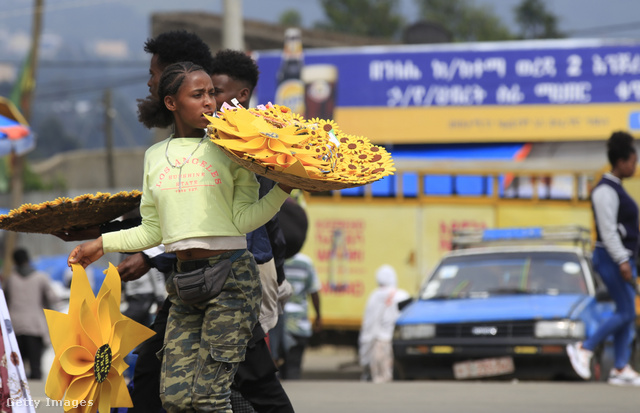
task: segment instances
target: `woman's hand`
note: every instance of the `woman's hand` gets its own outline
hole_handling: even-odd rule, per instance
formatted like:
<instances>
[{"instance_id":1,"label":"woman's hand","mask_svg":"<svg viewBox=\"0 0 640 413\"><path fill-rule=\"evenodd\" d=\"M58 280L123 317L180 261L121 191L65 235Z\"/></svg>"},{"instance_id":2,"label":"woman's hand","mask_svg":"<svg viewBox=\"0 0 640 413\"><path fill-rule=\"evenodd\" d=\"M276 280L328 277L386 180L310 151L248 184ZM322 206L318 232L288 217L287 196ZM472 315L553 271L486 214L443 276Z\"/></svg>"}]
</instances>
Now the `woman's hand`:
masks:
<instances>
[{"instance_id":1,"label":"woman's hand","mask_svg":"<svg viewBox=\"0 0 640 413\"><path fill-rule=\"evenodd\" d=\"M70 254L68 258L68 265L79 264L86 268L90 264L96 261L104 255L103 248L102 237L97 238L97 239L85 242L75 247Z\"/></svg>"}]
</instances>

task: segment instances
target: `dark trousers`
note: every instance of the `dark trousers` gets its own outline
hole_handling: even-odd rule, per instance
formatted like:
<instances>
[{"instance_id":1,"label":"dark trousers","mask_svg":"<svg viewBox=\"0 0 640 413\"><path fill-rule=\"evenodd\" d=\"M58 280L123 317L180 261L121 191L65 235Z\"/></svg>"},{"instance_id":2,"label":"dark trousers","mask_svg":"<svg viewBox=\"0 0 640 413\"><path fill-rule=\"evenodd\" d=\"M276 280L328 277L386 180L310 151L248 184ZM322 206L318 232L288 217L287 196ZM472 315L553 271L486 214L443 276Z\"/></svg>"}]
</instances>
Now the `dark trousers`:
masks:
<instances>
[{"instance_id":1,"label":"dark trousers","mask_svg":"<svg viewBox=\"0 0 640 413\"><path fill-rule=\"evenodd\" d=\"M123 314L128 317L141 324L148 326L151 320L151 315L149 311L155 300L155 294L137 294L125 296L125 299L128 304L127 308Z\"/></svg>"},{"instance_id":2,"label":"dark trousers","mask_svg":"<svg viewBox=\"0 0 640 413\"><path fill-rule=\"evenodd\" d=\"M253 344L251 343L247 348L245 359L242 363L240 363L231 388L239 392L245 400L250 403L256 412L261 413L294 413L292 405L279 380L276 375L277 369L271 357L270 351L264 337ZM258 323L257 328L262 328Z\"/></svg>"},{"instance_id":3,"label":"dark trousers","mask_svg":"<svg viewBox=\"0 0 640 413\"><path fill-rule=\"evenodd\" d=\"M160 382L161 363L156 354L162 349L168 316L169 310L171 303L167 298L157 314L151 328L157 333L147 340L140 344L136 351L138 357L134 368L133 385L131 396L134 407L129 408L129 412L144 413L160 412L163 411L159 394Z\"/></svg>"},{"instance_id":4,"label":"dark trousers","mask_svg":"<svg viewBox=\"0 0 640 413\"><path fill-rule=\"evenodd\" d=\"M265 339L251 340L246 352L245 360L239 364L232 388L239 392L254 408L259 413L288 413L294 411L290 401L276 375L277 370L272 360ZM131 395L134 407L129 408L129 412L135 412L154 413L163 411L159 395L161 364L155 354L162 348L168 315L171 304L167 298L151 327L157 334L142 343L137 350L138 357L135 365ZM261 327L259 323L255 327L261 331Z\"/></svg>"},{"instance_id":5,"label":"dark trousers","mask_svg":"<svg viewBox=\"0 0 640 413\"><path fill-rule=\"evenodd\" d=\"M599 326L596 330L583 344L584 349L593 350L609 336L613 336L614 358L614 368L623 369L629 362L631 354L631 344L633 340L636 315L635 302L635 291L631 284L624 281L620 273L619 264L615 262L604 247L596 247L593 252L593 266L599 273L603 282L606 286L609 294L615 303L615 312ZM637 276L637 267L632 259L630 262L633 276L634 286Z\"/></svg>"},{"instance_id":6,"label":"dark trousers","mask_svg":"<svg viewBox=\"0 0 640 413\"><path fill-rule=\"evenodd\" d=\"M284 362L280 369L280 377L284 380L299 380L301 377L301 371L303 356L305 350L309 341L309 338L300 336L293 335L293 337L295 344L289 349L284 358Z\"/></svg>"},{"instance_id":7,"label":"dark trousers","mask_svg":"<svg viewBox=\"0 0 640 413\"><path fill-rule=\"evenodd\" d=\"M17 335L16 337L18 345L23 361L28 361L30 369L30 373L28 377L30 379L40 380L42 378L41 365L41 360L43 352L43 340L41 336L21 335Z\"/></svg>"}]
</instances>

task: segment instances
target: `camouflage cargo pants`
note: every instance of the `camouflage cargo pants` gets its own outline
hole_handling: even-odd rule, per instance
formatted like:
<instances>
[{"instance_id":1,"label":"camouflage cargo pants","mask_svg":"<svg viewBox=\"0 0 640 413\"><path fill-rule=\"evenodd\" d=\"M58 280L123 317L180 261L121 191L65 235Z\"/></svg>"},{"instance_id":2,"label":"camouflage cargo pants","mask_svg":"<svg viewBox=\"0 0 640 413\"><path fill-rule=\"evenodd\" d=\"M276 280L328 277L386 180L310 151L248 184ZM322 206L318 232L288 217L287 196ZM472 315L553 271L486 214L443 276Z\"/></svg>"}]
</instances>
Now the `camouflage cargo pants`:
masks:
<instances>
[{"instance_id":1,"label":"camouflage cargo pants","mask_svg":"<svg viewBox=\"0 0 640 413\"><path fill-rule=\"evenodd\" d=\"M178 297L173 286L173 274L167 281L167 290L172 304L169 314L163 347L161 351L162 363L160 393L164 408L169 412L231 412L230 397L230 387L239 363L244 359L247 343L258 319L262 293L257 266L251 253L246 252L232 264L232 271L225 283L222 292L215 298L201 305L185 305ZM229 257L232 253L225 253L209 260L211 264Z\"/></svg>"}]
</instances>

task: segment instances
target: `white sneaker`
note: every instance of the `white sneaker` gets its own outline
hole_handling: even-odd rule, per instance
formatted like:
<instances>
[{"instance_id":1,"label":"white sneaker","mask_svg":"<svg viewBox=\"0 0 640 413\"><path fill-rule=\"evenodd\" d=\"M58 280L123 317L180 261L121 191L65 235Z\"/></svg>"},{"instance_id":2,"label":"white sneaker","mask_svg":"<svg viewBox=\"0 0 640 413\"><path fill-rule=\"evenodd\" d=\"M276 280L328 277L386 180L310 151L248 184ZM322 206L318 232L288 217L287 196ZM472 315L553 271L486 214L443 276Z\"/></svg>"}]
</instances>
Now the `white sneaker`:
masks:
<instances>
[{"instance_id":1,"label":"white sneaker","mask_svg":"<svg viewBox=\"0 0 640 413\"><path fill-rule=\"evenodd\" d=\"M619 371L614 368L611 369L608 381L609 384L615 385L619 385L640 386L640 375L635 371L627 364L623 369Z\"/></svg>"},{"instance_id":2,"label":"white sneaker","mask_svg":"<svg viewBox=\"0 0 640 413\"><path fill-rule=\"evenodd\" d=\"M582 348L582 342L575 342L567 345L566 350L573 368L578 375L585 380L589 380L591 376L590 362L593 355L593 352Z\"/></svg>"}]
</instances>

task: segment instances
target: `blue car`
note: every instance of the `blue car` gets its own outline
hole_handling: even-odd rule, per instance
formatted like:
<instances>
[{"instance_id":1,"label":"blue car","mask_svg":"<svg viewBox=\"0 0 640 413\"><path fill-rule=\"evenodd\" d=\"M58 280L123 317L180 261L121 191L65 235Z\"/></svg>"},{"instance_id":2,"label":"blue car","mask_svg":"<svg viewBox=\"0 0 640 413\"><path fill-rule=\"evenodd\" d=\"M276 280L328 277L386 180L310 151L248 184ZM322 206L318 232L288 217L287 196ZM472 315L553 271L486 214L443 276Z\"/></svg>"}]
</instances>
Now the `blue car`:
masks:
<instances>
[{"instance_id":1,"label":"blue car","mask_svg":"<svg viewBox=\"0 0 640 413\"><path fill-rule=\"evenodd\" d=\"M565 233L541 229L519 231L487 230L471 238L473 242L456 244L466 247L449 252L435 268L420 290L418 299L403 309L396 325L393 342L396 379L473 379L490 377L534 379L579 378L571 367L566 351L566 344L584 339L594 333L598 325L614 311L614 304L610 301L598 276L592 268L584 229ZM598 377L604 349L599 349L593 359L594 377ZM564 237L580 240L581 245L559 245L553 241Z\"/></svg>"}]
</instances>

